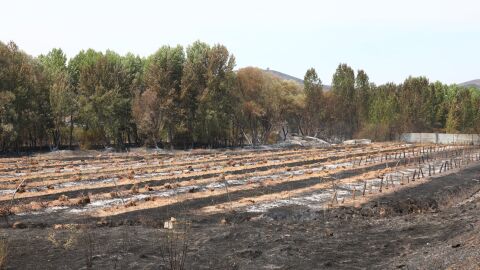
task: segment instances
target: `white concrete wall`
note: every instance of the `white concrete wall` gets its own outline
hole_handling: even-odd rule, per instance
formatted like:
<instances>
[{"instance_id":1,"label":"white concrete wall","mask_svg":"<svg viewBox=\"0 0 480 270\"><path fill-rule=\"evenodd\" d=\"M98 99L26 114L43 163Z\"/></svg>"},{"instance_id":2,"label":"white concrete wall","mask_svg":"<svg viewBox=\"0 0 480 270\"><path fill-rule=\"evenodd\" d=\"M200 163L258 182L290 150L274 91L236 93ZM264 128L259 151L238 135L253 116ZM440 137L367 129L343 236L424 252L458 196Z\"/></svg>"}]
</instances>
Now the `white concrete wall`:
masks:
<instances>
[{"instance_id":1,"label":"white concrete wall","mask_svg":"<svg viewBox=\"0 0 480 270\"><path fill-rule=\"evenodd\" d=\"M432 133L405 133L401 135L400 140L405 142L412 143L425 143L448 144L471 144L480 145L480 134L454 134Z\"/></svg>"}]
</instances>

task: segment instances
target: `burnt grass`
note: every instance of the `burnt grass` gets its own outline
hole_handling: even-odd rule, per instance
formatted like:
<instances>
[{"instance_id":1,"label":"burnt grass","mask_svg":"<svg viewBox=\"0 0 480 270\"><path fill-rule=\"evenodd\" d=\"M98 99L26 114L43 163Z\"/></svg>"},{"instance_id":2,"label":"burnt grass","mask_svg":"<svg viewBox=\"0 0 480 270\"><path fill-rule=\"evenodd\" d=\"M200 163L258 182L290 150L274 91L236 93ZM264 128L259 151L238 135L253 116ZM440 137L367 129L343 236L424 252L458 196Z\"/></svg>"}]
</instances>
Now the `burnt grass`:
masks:
<instances>
[{"instance_id":1,"label":"burnt grass","mask_svg":"<svg viewBox=\"0 0 480 270\"><path fill-rule=\"evenodd\" d=\"M52 229L54 223L68 223L59 216L52 215L47 223L24 221L25 229L3 227L0 232L7 237L9 244L7 269L86 269L86 256L88 248L79 241L69 248L54 245L48 238L54 231L56 239L64 240L76 232L82 238L85 231L94 236L93 269L169 269L162 258L166 238L163 223L169 215L181 220L187 218L191 223L187 235L187 255L184 269L447 269L480 269L480 197L471 197L480 190L480 165L475 165L456 173L444 176L379 197L358 207L340 207L322 210L315 210L301 206L276 207L265 213L247 213L240 211L209 215L200 214L189 209L202 207L206 202L199 201L197 205L180 205L170 208L160 208L125 214L105 219L84 218L72 222L88 224L89 228L82 232Z\"/></svg>"}]
</instances>

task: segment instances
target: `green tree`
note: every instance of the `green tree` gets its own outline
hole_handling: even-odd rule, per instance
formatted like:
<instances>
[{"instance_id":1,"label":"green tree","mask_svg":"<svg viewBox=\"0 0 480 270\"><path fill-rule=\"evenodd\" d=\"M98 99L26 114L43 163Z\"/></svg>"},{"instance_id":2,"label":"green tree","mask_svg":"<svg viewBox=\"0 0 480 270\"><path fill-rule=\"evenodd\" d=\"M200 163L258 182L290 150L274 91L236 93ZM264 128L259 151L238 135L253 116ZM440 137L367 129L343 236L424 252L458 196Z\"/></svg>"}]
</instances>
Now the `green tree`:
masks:
<instances>
[{"instance_id":1,"label":"green tree","mask_svg":"<svg viewBox=\"0 0 480 270\"><path fill-rule=\"evenodd\" d=\"M192 45L187 47L186 52L186 58L183 70L183 74L181 82L181 98L183 117L188 134L187 140L189 140L191 144L196 140L194 131L197 121L197 117L200 94L206 90L207 86L207 78L208 60L210 48L208 44L196 40Z\"/></svg>"},{"instance_id":2,"label":"green tree","mask_svg":"<svg viewBox=\"0 0 480 270\"><path fill-rule=\"evenodd\" d=\"M2 114L0 117L1 145L4 150L10 150L14 149L18 150L22 147L36 147L48 144L48 137L47 130L52 127L48 90L48 82L38 61L21 51L15 43L11 42L6 45L0 42L0 103Z\"/></svg>"},{"instance_id":3,"label":"green tree","mask_svg":"<svg viewBox=\"0 0 480 270\"><path fill-rule=\"evenodd\" d=\"M132 100L131 102L133 107L136 100L136 98L143 94L145 90L144 73L146 61L145 59L131 53L128 53L126 56L122 57L122 61L125 71L126 81L129 94ZM130 143L134 142L138 144L140 143L138 135L137 125L135 119L131 116L131 120L128 125L127 134L127 141Z\"/></svg>"},{"instance_id":4,"label":"green tree","mask_svg":"<svg viewBox=\"0 0 480 270\"><path fill-rule=\"evenodd\" d=\"M339 136L351 137L355 131L356 119L355 92L355 77L354 72L347 64L340 64L333 76L332 90L335 100L336 108L334 113L335 115L335 124Z\"/></svg>"},{"instance_id":5,"label":"green tree","mask_svg":"<svg viewBox=\"0 0 480 270\"><path fill-rule=\"evenodd\" d=\"M235 104L233 92L235 89L236 76L233 70L235 66L235 57L231 55L225 46L221 45L215 45L208 51L206 77L206 88L199 94L197 116L197 123L195 131L196 137L202 144L206 144L212 147L220 145L228 145L228 141L232 139L232 130Z\"/></svg>"},{"instance_id":6,"label":"green tree","mask_svg":"<svg viewBox=\"0 0 480 270\"><path fill-rule=\"evenodd\" d=\"M360 129L362 125L368 121L370 94L370 87L369 78L367 74L362 70L358 70L357 75L355 79L355 92L356 110L357 120L356 129Z\"/></svg>"},{"instance_id":7,"label":"green tree","mask_svg":"<svg viewBox=\"0 0 480 270\"><path fill-rule=\"evenodd\" d=\"M447 99L448 95L448 86L441 83L437 81L437 82L429 84L430 94L430 103L429 110L430 126L434 128L435 130L440 131L446 126L446 120L448 112L448 103Z\"/></svg>"},{"instance_id":8,"label":"green tree","mask_svg":"<svg viewBox=\"0 0 480 270\"><path fill-rule=\"evenodd\" d=\"M370 97L370 104L368 114L368 120L362 129L361 134L376 140L393 140L398 135L399 117L399 105L396 93L399 87L392 83L387 84L377 87L371 86L372 90L372 94Z\"/></svg>"},{"instance_id":9,"label":"green tree","mask_svg":"<svg viewBox=\"0 0 480 270\"><path fill-rule=\"evenodd\" d=\"M460 88L453 86L454 90L456 93L452 101L451 100L446 122L446 131L450 133L457 133L461 132L465 133L474 132L474 127L475 115L476 111L474 107L477 103L472 93L479 90L474 89Z\"/></svg>"},{"instance_id":10,"label":"green tree","mask_svg":"<svg viewBox=\"0 0 480 270\"><path fill-rule=\"evenodd\" d=\"M70 84L70 80L66 65L67 59L65 55L61 49L53 49L46 55L40 55L39 59L43 66L48 79L49 97L52 115L53 123L52 135L54 147L57 148L61 145L61 139L66 127L67 117L72 114L71 110L75 107L74 102L75 96Z\"/></svg>"},{"instance_id":11,"label":"green tree","mask_svg":"<svg viewBox=\"0 0 480 270\"><path fill-rule=\"evenodd\" d=\"M314 68L310 68L306 73L304 77L305 104L305 114L306 124L301 132L305 135L316 136L319 132L320 128L322 124L322 120L324 116L323 105L323 88L322 83L316 72Z\"/></svg>"},{"instance_id":12,"label":"green tree","mask_svg":"<svg viewBox=\"0 0 480 270\"><path fill-rule=\"evenodd\" d=\"M289 132L290 131L297 133L304 133L305 122L305 102L306 98L304 89L297 83L293 81L289 80L283 80L279 82L280 86L279 96L278 98L279 120L283 139L286 139ZM324 114L322 103L320 110L320 116L323 121ZM319 101L323 101L323 98Z\"/></svg>"},{"instance_id":13,"label":"green tree","mask_svg":"<svg viewBox=\"0 0 480 270\"><path fill-rule=\"evenodd\" d=\"M400 113L402 125L401 130L403 132L409 132L430 131L431 129L429 117L430 113L429 105L431 96L430 95L428 78L422 77L410 77L405 80L403 84L399 86L399 102L401 110Z\"/></svg>"},{"instance_id":14,"label":"green tree","mask_svg":"<svg viewBox=\"0 0 480 270\"><path fill-rule=\"evenodd\" d=\"M163 126L166 128L167 136L167 142L173 147L174 138L176 129L181 122L181 109L180 105L181 89L181 82L183 71L183 66L185 61L185 57L183 47L179 46L173 47L167 46L163 46L154 54L147 59L145 73L145 87L151 91L154 91L160 99L160 107L162 118L164 122Z\"/></svg>"},{"instance_id":15,"label":"green tree","mask_svg":"<svg viewBox=\"0 0 480 270\"><path fill-rule=\"evenodd\" d=\"M110 145L113 140L117 148L123 149L132 119L131 110L131 102L132 98L127 73L120 55L108 50L105 54L91 50L85 52L80 52L72 61L72 79L77 90L79 106L79 123L83 127L82 143L87 147L92 144L99 144Z\"/></svg>"}]
</instances>

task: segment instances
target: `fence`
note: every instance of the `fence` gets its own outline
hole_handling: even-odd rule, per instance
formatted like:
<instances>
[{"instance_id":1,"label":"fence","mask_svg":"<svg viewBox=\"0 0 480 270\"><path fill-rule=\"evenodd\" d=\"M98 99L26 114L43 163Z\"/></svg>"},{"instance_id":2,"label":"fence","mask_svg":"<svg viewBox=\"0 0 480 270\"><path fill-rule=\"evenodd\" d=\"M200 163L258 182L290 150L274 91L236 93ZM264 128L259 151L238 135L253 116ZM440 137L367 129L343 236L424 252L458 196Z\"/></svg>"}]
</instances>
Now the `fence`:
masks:
<instances>
[{"instance_id":1,"label":"fence","mask_svg":"<svg viewBox=\"0 0 480 270\"><path fill-rule=\"evenodd\" d=\"M480 145L480 134L455 134L433 133L405 133L401 135L400 140L405 142L412 143L425 143L446 144L469 144Z\"/></svg>"}]
</instances>

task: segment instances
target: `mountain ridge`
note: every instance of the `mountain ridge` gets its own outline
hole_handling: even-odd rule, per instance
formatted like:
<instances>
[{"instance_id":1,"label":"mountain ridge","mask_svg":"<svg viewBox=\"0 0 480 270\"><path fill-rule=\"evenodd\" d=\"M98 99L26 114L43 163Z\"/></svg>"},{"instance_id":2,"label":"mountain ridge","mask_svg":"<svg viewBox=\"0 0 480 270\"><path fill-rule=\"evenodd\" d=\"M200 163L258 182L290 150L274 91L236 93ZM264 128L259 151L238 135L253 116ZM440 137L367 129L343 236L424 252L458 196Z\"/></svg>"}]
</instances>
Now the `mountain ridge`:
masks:
<instances>
[{"instance_id":1,"label":"mountain ridge","mask_svg":"<svg viewBox=\"0 0 480 270\"><path fill-rule=\"evenodd\" d=\"M291 75L275 70L267 68L268 69L263 69L263 71L285 80L290 80L302 85L303 85L304 81L301 79ZM475 79L473 80L468 81L461 83L457 84L463 87L474 87L480 89L480 79ZM331 89L331 85L323 85L323 88L327 91Z\"/></svg>"},{"instance_id":2,"label":"mountain ridge","mask_svg":"<svg viewBox=\"0 0 480 270\"><path fill-rule=\"evenodd\" d=\"M275 70L273 70L269 68L265 69L263 69L263 71L273 75L284 80L290 80L302 85L302 87L304 83L303 79L298 78L294 76L288 74ZM329 85L323 85L323 89L328 91L329 90L331 89L331 86Z\"/></svg>"},{"instance_id":3,"label":"mountain ridge","mask_svg":"<svg viewBox=\"0 0 480 270\"><path fill-rule=\"evenodd\" d=\"M475 79L473 80L467 81L459 84L460 86L467 87L472 87L479 88L480 90L480 79Z\"/></svg>"}]
</instances>

